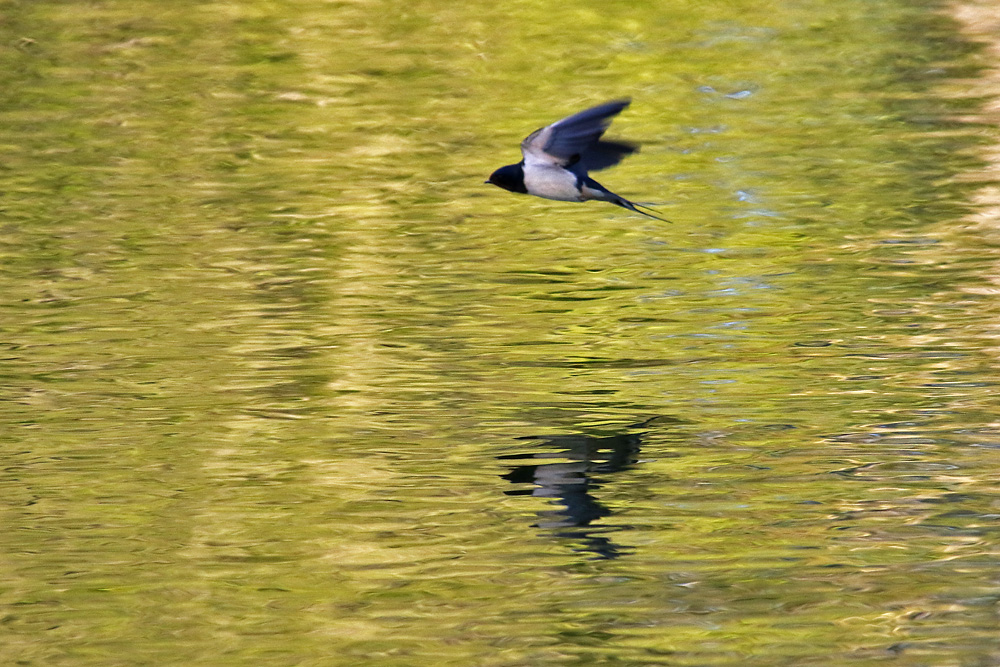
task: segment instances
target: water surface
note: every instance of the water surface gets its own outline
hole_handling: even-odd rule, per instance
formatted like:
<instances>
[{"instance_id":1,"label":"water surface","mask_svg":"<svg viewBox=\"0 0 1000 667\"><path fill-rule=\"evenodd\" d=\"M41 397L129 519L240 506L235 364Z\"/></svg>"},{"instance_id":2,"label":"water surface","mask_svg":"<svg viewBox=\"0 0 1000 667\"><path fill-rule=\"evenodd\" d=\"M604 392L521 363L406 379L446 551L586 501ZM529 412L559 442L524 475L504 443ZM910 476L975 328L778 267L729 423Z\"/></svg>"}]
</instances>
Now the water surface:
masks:
<instances>
[{"instance_id":1,"label":"water surface","mask_svg":"<svg viewBox=\"0 0 1000 667\"><path fill-rule=\"evenodd\" d=\"M41 665L883 665L994 665L997 589L997 271L1000 242L994 230L990 50L936 3L895 0L555 4L286 0L62 3L1 1L0 199L3 474L0 588L3 663ZM589 105L626 94L635 100L608 135L643 141L644 150L599 180L631 199L656 203L671 225L598 203L576 205L518 197L481 183L494 168L517 159L517 142L533 129Z\"/></svg>"}]
</instances>

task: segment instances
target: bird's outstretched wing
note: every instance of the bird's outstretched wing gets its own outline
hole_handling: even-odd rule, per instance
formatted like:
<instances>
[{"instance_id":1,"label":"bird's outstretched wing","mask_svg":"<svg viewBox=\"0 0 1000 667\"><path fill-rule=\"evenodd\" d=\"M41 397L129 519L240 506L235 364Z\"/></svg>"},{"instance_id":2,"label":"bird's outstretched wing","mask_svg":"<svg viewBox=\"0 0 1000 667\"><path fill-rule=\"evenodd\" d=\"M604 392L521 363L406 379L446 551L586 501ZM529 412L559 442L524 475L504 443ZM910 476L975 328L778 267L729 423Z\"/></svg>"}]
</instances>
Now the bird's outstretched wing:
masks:
<instances>
[{"instance_id":1,"label":"bird's outstretched wing","mask_svg":"<svg viewBox=\"0 0 1000 667\"><path fill-rule=\"evenodd\" d=\"M584 172L603 170L619 163L626 157L639 150L639 145L630 142L618 141L606 141L600 140L580 155L579 166Z\"/></svg>"},{"instance_id":2,"label":"bird's outstretched wing","mask_svg":"<svg viewBox=\"0 0 1000 667\"><path fill-rule=\"evenodd\" d=\"M554 165L566 167L580 162L585 169L599 170L611 166L636 150L636 146L620 142L601 142L600 138L608 128L613 118L630 104L629 98L608 102L577 113L533 132L520 144L526 165Z\"/></svg>"}]
</instances>

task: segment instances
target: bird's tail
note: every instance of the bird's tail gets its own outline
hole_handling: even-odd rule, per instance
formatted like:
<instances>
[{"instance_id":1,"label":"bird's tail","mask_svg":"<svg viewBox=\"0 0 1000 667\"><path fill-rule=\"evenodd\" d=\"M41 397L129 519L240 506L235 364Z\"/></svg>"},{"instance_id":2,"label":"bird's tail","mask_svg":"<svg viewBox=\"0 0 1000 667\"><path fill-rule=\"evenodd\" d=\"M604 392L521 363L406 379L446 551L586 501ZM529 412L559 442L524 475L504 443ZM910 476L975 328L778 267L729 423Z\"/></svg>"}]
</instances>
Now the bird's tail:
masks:
<instances>
[{"instance_id":1,"label":"bird's tail","mask_svg":"<svg viewBox=\"0 0 1000 667\"><path fill-rule=\"evenodd\" d=\"M585 177L580 188L583 200L597 200L609 202L642 215L665 222L672 223L668 220L639 209L656 210L641 204L634 203L617 194L612 192L591 178Z\"/></svg>"},{"instance_id":2,"label":"bird's tail","mask_svg":"<svg viewBox=\"0 0 1000 667\"><path fill-rule=\"evenodd\" d=\"M666 219L639 209L647 209L653 211L657 210L647 206L632 202L618 195L614 195L614 199L608 200L619 206L648 217L672 224L672 221Z\"/></svg>"}]
</instances>

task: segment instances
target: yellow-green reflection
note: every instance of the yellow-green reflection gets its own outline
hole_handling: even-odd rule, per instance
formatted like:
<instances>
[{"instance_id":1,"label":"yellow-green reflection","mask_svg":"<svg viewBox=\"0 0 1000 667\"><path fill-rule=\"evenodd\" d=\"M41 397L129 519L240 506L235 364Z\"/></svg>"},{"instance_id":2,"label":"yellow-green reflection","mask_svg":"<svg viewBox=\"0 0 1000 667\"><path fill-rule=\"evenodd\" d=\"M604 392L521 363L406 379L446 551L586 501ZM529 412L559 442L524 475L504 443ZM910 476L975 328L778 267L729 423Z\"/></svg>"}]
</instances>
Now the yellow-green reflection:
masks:
<instances>
[{"instance_id":1,"label":"yellow-green reflection","mask_svg":"<svg viewBox=\"0 0 1000 667\"><path fill-rule=\"evenodd\" d=\"M937 664L986 664L993 659L995 391L995 245L987 225L972 227L990 173L981 156L997 137L981 110L978 53L933 3L895 1L515 3L262 1L202 2L0 0L0 139L3 449L0 599L6 632L0 653L9 664L514 665L563 664L778 665L881 664L895 656ZM526 132L587 105L626 94L636 100L611 133L645 142L644 151L600 179L630 199L658 202L671 225L597 205L578 206L512 196L481 184L491 170L514 159Z\"/></svg>"}]
</instances>

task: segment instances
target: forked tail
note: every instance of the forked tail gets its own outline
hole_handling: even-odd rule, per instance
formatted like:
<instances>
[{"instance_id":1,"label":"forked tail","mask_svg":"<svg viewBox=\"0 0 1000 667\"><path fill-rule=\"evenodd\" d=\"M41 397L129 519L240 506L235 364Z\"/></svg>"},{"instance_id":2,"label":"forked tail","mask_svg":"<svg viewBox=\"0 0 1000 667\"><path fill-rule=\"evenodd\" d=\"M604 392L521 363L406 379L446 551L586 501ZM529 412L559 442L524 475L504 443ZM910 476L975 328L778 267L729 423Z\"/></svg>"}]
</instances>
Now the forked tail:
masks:
<instances>
[{"instance_id":1,"label":"forked tail","mask_svg":"<svg viewBox=\"0 0 1000 667\"><path fill-rule=\"evenodd\" d=\"M648 217L672 224L672 221L647 212L639 209L641 208L655 211L656 210L644 205L631 202L618 195L615 195L616 199L612 200L612 203L632 211Z\"/></svg>"},{"instance_id":2,"label":"forked tail","mask_svg":"<svg viewBox=\"0 0 1000 667\"><path fill-rule=\"evenodd\" d=\"M612 192L591 178L584 175L578 177L578 181L583 201L590 200L597 200L609 202L645 216L665 222L672 223L668 220L639 209L641 208L656 211L648 206L634 203L617 194Z\"/></svg>"}]
</instances>

